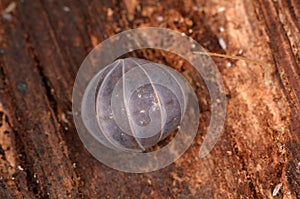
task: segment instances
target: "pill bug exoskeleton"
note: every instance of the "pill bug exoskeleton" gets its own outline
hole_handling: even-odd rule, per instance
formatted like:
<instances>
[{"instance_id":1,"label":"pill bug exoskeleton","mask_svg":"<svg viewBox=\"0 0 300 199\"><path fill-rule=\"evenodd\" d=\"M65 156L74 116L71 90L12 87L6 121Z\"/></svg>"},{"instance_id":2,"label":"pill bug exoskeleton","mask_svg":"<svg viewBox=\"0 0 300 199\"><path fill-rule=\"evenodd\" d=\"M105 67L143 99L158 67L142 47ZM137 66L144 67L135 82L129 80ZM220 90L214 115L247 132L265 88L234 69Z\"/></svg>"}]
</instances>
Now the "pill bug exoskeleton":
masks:
<instances>
[{"instance_id":1,"label":"pill bug exoskeleton","mask_svg":"<svg viewBox=\"0 0 300 199\"><path fill-rule=\"evenodd\" d=\"M173 69L165 65L156 63L141 59L133 58L128 58L124 59L119 59L107 66L96 74L90 82L83 96L82 111L82 118L86 127L89 131L99 142L108 147L119 150L142 152L155 145L160 141L164 139L179 126L185 112L187 100L186 83L183 77Z\"/></svg>"}]
</instances>

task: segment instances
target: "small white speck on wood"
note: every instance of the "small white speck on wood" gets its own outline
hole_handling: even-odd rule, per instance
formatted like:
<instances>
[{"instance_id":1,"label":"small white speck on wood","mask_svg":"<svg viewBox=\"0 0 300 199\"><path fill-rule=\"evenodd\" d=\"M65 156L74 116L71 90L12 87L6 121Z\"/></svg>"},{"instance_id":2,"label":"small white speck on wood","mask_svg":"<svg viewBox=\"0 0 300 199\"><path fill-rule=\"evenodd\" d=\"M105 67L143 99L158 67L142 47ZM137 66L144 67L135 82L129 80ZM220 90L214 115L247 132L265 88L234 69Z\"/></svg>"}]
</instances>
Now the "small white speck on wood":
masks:
<instances>
[{"instance_id":1,"label":"small white speck on wood","mask_svg":"<svg viewBox=\"0 0 300 199\"><path fill-rule=\"evenodd\" d=\"M220 36L218 40L220 47L221 45L221 48L225 50L227 47L225 40L221 37Z\"/></svg>"},{"instance_id":2,"label":"small white speck on wood","mask_svg":"<svg viewBox=\"0 0 300 199\"><path fill-rule=\"evenodd\" d=\"M112 17L114 12L113 11L111 8L108 8L107 11L107 17Z\"/></svg>"},{"instance_id":3,"label":"small white speck on wood","mask_svg":"<svg viewBox=\"0 0 300 199\"><path fill-rule=\"evenodd\" d=\"M276 185L273 191L272 196L276 196L279 192L283 184L281 183L280 183Z\"/></svg>"},{"instance_id":4,"label":"small white speck on wood","mask_svg":"<svg viewBox=\"0 0 300 199\"><path fill-rule=\"evenodd\" d=\"M6 20L11 21L12 19L12 15L9 13L6 13L2 14L2 17Z\"/></svg>"},{"instance_id":5,"label":"small white speck on wood","mask_svg":"<svg viewBox=\"0 0 300 199\"><path fill-rule=\"evenodd\" d=\"M156 18L158 22L162 22L164 19L164 17L160 16L159 16Z\"/></svg>"},{"instance_id":6,"label":"small white speck on wood","mask_svg":"<svg viewBox=\"0 0 300 199\"><path fill-rule=\"evenodd\" d=\"M69 122L67 119L66 114L64 113L61 114L61 119L64 123L68 124Z\"/></svg>"},{"instance_id":7,"label":"small white speck on wood","mask_svg":"<svg viewBox=\"0 0 300 199\"><path fill-rule=\"evenodd\" d=\"M70 12L71 10L69 7L65 6L64 5L63 10L66 12Z\"/></svg>"},{"instance_id":8,"label":"small white speck on wood","mask_svg":"<svg viewBox=\"0 0 300 199\"><path fill-rule=\"evenodd\" d=\"M218 12L224 12L226 10L225 7L219 7L218 10Z\"/></svg>"},{"instance_id":9,"label":"small white speck on wood","mask_svg":"<svg viewBox=\"0 0 300 199\"><path fill-rule=\"evenodd\" d=\"M9 13L14 11L17 5L15 2L13 2L9 4L4 11L4 13Z\"/></svg>"},{"instance_id":10,"label":"small white speck on wood","mask_svg":"<svg viewBox=\"0 0 300 199\"><path fill-rule=\"evenodd\" d=\"M17 170L23 171L24 170L19 164L17 168L19 169Z\"/></svg>"},{"instance_id":11,"label":"small white speck on wood","mask_svg":"<svg viewBox=\"0 0 300 199\"><path fill-rule=\"evenodd\" d=\"M198 11L199 9L199 7L195 6L193 8L194 11Z\"/></svg>"}]
</instances>

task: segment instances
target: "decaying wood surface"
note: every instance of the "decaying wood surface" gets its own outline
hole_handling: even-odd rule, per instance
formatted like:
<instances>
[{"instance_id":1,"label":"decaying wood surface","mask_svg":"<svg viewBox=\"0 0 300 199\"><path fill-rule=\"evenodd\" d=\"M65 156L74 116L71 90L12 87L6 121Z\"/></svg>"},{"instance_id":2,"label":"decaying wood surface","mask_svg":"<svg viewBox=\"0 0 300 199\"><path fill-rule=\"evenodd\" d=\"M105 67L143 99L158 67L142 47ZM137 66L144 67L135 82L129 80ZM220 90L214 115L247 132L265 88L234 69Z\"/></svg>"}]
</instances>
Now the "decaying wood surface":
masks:
<instances>
[{"instance_id":1,"label":"decaying wood surface","mask_svg":"<svg viewBox=\"0 0 300 199\"><path fill-rule=\"evenodd\" d=\"M152 1L124 0L120 1L80 0L73 1L65 0L0 0L0 194L0 198L204 198L300 198L300 27L300 0L235 0L231 1L211 0L176 0ZM227 59L216 58L215 60L222 74L228 98L228 110L224 133L209 156L204 159L197 159L198 151L203 139L210 116L206 90L199 99L201 110L199 133L192 146L179 160L166 168L155 172L143 174L127 174L108 168L94 159L84 147L77 134L73 122L71 111L71 102L72 88L77 71L84 58L90 50L106 38L127 29L150 26L164 27L183 32L190 36L211 51L233 55L240 55L266 62L268 67Z\"/></svg>"}]
</instances>

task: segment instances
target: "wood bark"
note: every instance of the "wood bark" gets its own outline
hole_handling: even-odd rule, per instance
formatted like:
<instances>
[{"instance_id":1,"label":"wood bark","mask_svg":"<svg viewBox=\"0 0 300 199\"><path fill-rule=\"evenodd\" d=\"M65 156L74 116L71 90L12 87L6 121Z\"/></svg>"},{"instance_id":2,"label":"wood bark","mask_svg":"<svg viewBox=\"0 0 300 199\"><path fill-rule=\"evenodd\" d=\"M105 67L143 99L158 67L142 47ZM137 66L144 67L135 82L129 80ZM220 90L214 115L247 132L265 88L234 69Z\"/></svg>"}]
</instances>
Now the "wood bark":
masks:
<instances>
[{"instance_id":1,"label":"wood bark","mask_svg":"<svg viewBox=\"0 0 300 199\"><path fill-rule=\"evenodd\" d=\"M0 198L300 198L300 0L243 0L223 1L219 0L153 1L124 0L120 1L80 0L73 1L65 0L0 0L0 194ZM88 52L105 39L119 32L133 28L151 26L164 27L183 32L197 41L210 51L248 57L266 62L267 67L241 61L219 58L214 58L222 74L228 98L226 122L222 136L208 157L201 159L197 158L199 148L203 139L211 111L207 107L207 93L200 97L201 114L199 131L195 141L189 149L179 160L167 167L158 171L144 174L130 174L117 171L107 167L93 158L84 147L74 127L71 110L72 88L78 69ZM278 194L272 194L276 186L280 188ZM226 41L226 48L220 45L220 40Z\"/></svg>"}]
</instances>

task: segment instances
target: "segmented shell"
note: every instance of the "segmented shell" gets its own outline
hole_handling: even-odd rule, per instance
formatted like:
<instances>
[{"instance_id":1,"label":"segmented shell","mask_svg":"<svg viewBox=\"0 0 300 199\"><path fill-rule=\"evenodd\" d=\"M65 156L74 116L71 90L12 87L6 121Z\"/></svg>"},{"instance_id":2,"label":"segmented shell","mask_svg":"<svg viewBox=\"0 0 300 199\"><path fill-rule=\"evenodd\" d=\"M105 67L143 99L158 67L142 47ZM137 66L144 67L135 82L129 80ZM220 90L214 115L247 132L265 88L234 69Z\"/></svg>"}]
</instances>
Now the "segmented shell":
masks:
<instances>
[{"instance_id":1,"label":"segmented shell","mask_svg":"<svg viewBox=\"0 0 300 199\"><path fill-rule=\"evenodd\" d=\"M187 102L186 83L183 77L173 69L165 65L156 63L141 59L133 58L128 58L124 59L119 59L107 66L96 75L90 82L84 94L82 106L82 117L85 125L89 131L99 142L108 147L121 150L141 152L155 145L160 141L164 139L177 128L181 121L185 111Z\"/></svg>"}]
</instances>

